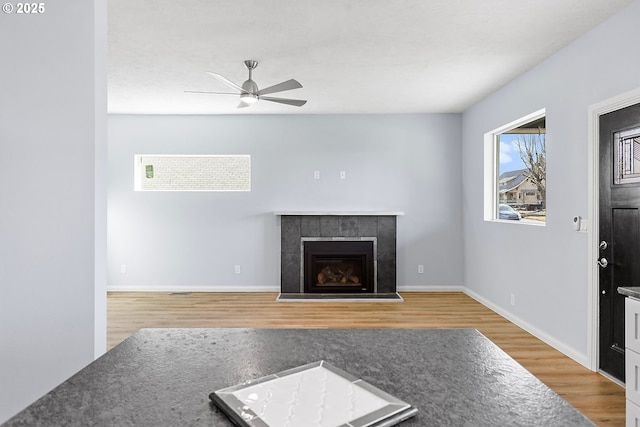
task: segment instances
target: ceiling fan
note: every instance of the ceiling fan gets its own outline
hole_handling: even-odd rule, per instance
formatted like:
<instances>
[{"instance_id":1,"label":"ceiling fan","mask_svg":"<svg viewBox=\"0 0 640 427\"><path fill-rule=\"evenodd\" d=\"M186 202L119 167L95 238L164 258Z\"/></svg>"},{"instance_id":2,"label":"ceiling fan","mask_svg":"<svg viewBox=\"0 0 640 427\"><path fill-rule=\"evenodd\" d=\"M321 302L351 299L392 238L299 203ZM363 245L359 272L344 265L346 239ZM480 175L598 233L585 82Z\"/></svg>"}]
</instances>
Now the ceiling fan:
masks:
<instances>
[{"instance_id":1,"label":"ceiling fan","mask_svg":"<svg viewBox=\"0 0 640 427\"><path fill-rule=\"evenodd\" d=\"M227 86L237 91L236 93L220 92L194 91L184 91L191 93L213 94L220 95L240 95L240 103L237 108L242 108L250 106L259 100L270 101L300 107L306 104L306 100L271 97L265 95L304 87L298 81L291 79L263 89L258 89L257 85L252 79L252 71L257 67L258 62L254 60L243 61L249 72L249 78L240 86L234 83L220 74L212 72L206 72Z\"/></svg>"}]
</instances>

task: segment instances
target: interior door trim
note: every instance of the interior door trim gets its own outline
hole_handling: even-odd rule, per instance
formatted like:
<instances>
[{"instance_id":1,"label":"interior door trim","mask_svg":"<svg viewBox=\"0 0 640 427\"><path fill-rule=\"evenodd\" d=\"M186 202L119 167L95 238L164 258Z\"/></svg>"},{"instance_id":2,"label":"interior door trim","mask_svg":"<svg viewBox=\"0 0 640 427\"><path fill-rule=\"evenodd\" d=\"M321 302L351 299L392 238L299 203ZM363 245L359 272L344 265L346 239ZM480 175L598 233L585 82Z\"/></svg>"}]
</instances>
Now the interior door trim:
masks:
<instances>
[{"instance_id":1,"label":"interior door trim","mask_svg":"<svg viewBox=\"0 0 640 427\"><path fill-rule=\"evenodd\" d=\"M596 260L598 255L599 207L599 120L600 116L632 105L640 103L640 87L592 105L588 108L588 209L591 219L587 232L588 236L587 264L588 268L588 296L587 321L588 327L587 334L588 368L596 373L599 369L599 281L598 266Z\"/></svg>"}]
</instances>

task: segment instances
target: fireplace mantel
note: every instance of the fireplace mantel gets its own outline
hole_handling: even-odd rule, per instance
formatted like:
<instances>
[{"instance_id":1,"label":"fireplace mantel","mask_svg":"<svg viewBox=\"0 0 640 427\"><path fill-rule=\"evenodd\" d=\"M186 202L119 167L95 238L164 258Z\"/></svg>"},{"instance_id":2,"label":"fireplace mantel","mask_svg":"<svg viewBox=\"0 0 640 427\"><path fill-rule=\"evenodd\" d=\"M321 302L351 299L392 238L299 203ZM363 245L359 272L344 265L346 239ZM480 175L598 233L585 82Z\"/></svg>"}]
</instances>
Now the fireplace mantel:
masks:
<instances>
[{"instance_id":1,"label":"fireplace mantel","mask_svg":"<svg viewBox=\"0 0 640 427\"><path fill-rule=\"evenodd\" d=\"M276 211L273 215L280 216L403 216L405 212L401 211Z\"/></svg>"}]
</instances>

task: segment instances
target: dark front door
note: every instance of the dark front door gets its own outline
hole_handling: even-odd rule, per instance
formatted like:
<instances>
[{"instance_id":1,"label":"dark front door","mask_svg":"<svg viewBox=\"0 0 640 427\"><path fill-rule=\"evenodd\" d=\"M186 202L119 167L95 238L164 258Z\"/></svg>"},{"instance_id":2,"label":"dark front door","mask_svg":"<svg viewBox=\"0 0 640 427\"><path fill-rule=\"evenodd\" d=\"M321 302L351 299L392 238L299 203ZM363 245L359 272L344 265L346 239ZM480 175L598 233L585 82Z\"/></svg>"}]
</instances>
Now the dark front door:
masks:
<instances>
[{"instance_id":1,"label":"dark front door","mask_svg":"<svg viewBox=\"0 0 640 427\"><path fill-rule=\"evenodd\" d=\"M598 252L600 301L599 302L599 369L623 382L625 372L624 349L625 345L624 330L624 297L617 292L618 286L640 286L640 103L600 116L599 133L599 248Z\"/></svg>"}]
</instances>

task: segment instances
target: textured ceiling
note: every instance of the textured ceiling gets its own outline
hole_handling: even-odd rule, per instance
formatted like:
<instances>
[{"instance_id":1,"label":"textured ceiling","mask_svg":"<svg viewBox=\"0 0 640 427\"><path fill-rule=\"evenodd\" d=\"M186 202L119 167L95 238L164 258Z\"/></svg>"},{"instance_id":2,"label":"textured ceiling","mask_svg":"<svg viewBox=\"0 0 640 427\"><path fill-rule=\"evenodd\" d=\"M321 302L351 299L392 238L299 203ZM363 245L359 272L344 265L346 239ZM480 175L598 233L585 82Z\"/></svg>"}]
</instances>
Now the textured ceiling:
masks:
<instances>
[{"instance_id":1,"label":"textured ceiling","mask_svg":"<svg viewBox=\"0 0 640 427\"><path fill-rule=\"evenodd\" d=\"M110 113L155 114L241 114L461 112L577 38L627 5L631 0L244 0L108 0L109 28L108 108ZM252 77L261 89L294 77L304 88L272 95L309 100L304 107L295 107L262 101L248 108L236 109L240 100L236 96L192 94L183 91L194 90L229 92L228 88L204 71L218 72L239 85L249 76L243 62L246 58L260 61Z\"/></svg>"}]
</instances>

